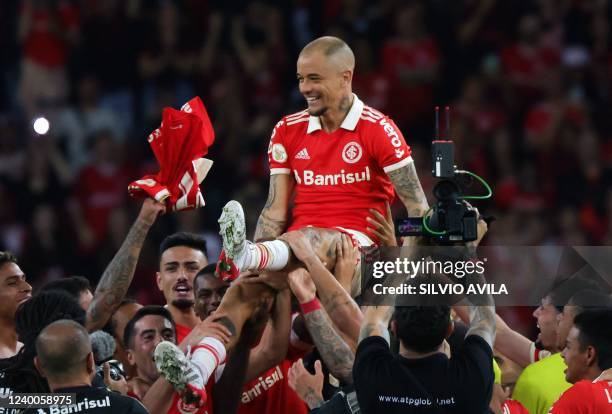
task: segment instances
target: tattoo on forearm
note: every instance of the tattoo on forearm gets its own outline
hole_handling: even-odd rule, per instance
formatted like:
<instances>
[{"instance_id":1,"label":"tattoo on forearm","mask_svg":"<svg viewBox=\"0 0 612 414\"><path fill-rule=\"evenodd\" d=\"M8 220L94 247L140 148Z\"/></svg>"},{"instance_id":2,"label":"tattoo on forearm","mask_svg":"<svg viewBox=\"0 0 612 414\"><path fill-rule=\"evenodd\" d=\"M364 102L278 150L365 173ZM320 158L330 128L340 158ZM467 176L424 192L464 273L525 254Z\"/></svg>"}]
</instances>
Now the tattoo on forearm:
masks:
<instances>
[{"instance_id":1,"label":"tattoo on forearm","mask_svg":"<svg viewBox=\"0 0 612 414\"><path fill-rule=\"evenodd\" d=\"M264 207L264 209L269 209L272 205L276 200L276 186L278 179L278 175L272 175L270 180L269 191L268 197Z\"/></svg>"},{"instance_id":2,"label":"tattoo on forearm","mask_svg":"<svg viewBox=\"0 0 612 414\"><path fill-rule=\"evenodd\" d=\"M323 398L313 389L310 387L308 387L303 398L305 403L306 403L311 410L317 408L319 408L324 402Z\"/></svg>"},{"instance_id":3,"label":"tattoo on forearm","mask_svg":"<svg viewBox=\"0 0 612 414\"><path fill-rule=\"evenodd\" d=\"M149 230L150 226L138 220L137 220L130 230L119 250L107 267L104 272L94 294L94 298L87 311L87 322L89 327L94 328L103 326L122 301L127 293L132 281L142 246Z\"/></svg>"},{"instance_id":4,"label":"tattoo on forearm","mask_svg":"<svg viewBox=\"0 0 612 414\"><path fill-rule=\"evenodd\" d=\"M282 234L286 227L287 220L279 220L273 219L267 216L265 209L261 214L258 220L255 234L254 239L256 241L263 241L273 239L277 237Z\"/></svg>"},{"instance_id":5,"label":"tattoo on forearm","mask_svg":"<svg viewBox=\"0 0 612 414\"><path fill-rule=\"evenodd\" d=\"M259 241L272 239L282 234L286 226L286 220L280 220L274 219L269 216L268 211L275 202L278 196L276 187L279 175L272 175L270 181L268 198L258 220L254 237L254 241Z\"/></svg>"},{"instance_id":6,"label":"tattoo on forearm","mask_svg":"<svg viewBox=\"0 0 612 414\"><path fill-rule=\"evenodd\" d=\"M217 319L213 321L223 325L229 330L232 336L235 336L237 332L237 329L234 323L226 316L223 316L218 319Z\"/></svg>"},{"instance_id":7,"label":"tattoo on forearm","mask_svg":"<svg viewBox=\"0 0 612 414\"><path fill-rule=\"evenodd\" d=\"M331 322L325 313L320 309L309 313L304 316L308 330L323 360L334 376L346 383L352 383L352 369L354 361L354 355L351 349L333 327Z\"/></svg>"},{"instance_id":8,"label":"tattoo on forearm","mask_svg":"<svg viewBox=\"0 0 612 414\"><path fill-rule=\"evenodd\" d=\"M414 163L410 163L410 164L390 172L388 174L398 195L406 207L409 215L412 216L419 216L424 214L428 208L428 203L425 195L417 175Z\"/></svg>"}]
</instances>

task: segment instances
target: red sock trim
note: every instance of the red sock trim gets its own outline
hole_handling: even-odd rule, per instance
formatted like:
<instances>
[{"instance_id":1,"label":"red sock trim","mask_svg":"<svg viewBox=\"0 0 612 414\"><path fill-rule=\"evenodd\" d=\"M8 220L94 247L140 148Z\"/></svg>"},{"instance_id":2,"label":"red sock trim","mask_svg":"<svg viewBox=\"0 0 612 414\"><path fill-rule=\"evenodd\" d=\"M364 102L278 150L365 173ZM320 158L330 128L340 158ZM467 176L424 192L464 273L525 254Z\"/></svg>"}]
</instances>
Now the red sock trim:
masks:
<instances>
[{"instance_id":1,"label":"red sock trim","mask_svg":"<svg viewBox=\"0 0 612 414\"><path fill-rule=\"evenodd\" d=\"M220 357L217 351L211 346L207 344L200 344L192 348L192 355L198 349L205 349L209 351L212 354L216 361L217 366L221 365L220 358Z\"/></svg>"}]
</instances>

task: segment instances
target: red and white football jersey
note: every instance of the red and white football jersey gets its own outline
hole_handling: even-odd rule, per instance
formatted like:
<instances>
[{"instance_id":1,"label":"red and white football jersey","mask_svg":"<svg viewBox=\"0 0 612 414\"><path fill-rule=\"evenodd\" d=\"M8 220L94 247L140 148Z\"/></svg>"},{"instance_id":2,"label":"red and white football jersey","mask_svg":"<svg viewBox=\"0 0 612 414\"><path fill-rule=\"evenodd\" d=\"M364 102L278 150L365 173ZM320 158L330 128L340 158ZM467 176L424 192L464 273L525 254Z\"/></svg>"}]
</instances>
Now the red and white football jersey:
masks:
<instances>
[{"instance_id":1,"label":"red and white football jersey","mask_svg":"<svg viewBox=\"0 0 612 414\"><path fill-rule=\"evenodd\" d=\"M385 202L392 203L394 196L394 190L387 173L412 163L411 151L399 129L392 120L380 112L366 105L354 94L353 103L340 128L331 133L324 132L319 117L310 116L306 110L285 117L274 126L268 151L271 174L290 174L294 176L296 194L290 231L309 226L328 228L340 227L359 231L376 240L376 236L366 230L367 224L366 217L371 214L368 210L372 207L385 215Z\"/></svg>"},{"instance_id":2,"label":"red and white football jersey","mask_svg":"<svg viewBox=\"0 0 612 414\"><path fill-rule=\"evenodd\" d=\"M591 382L583 379L564 392L559 399L550 409L549 414L605 414L612 413L612 382L602 381Z\"/></svg>"}]
</instances>

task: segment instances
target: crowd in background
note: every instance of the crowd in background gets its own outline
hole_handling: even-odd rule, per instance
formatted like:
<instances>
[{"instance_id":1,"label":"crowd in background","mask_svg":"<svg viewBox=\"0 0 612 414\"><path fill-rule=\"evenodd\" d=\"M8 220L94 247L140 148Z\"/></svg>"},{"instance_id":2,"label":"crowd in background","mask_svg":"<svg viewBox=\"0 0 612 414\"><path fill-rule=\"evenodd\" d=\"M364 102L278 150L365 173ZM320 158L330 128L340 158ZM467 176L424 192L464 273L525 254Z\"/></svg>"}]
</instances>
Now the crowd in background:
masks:
<instances>
[{"instance_id":1,"label":"crowd in background","mask_svg":"<svg viewBox=\"0 0 612 414\"><path fill-rule=\"evenodd\" d=\"M399 125L413 151L425 192L431 198L429 141L433 138L433 106L451 104L451 137L456 143L456 165L485 177L495 190L492 201L479 204L480 210L497 217L488 244L546 244L603 245L612 243L611 141L610 128L612 57L609 2L604 0L543 0L508 2L496 0L432 1L258 1L26 0L4 2L0 12L1 78L0 88L0 250L10 250L22 258L24 270L35 286L68 274L82 274L95 283L126 235L139 204L128 198L127 183L158 168L145 138L159 123L163 106L179 107L192 96L201 96L215 127L216 141L208 156L216 162L202 187L207 206L197 211L170 215L161 220L146 243L131 293L142 303L162 302L150 285L157 258L154 247L174 230L192 230L207 236L211 259L219 251L216 219L224 201L234 198L244 203L250 233L267 194L268 168L265 156L273 124L282 116L305 107L294 77L296 53L310 40L322 34L338 35L352 47L356 56L354 90L365 103L390 115ZM32 132L32 119L43 115L51 122L50 133L42 137Z\"/></svg>"}]
</instances>

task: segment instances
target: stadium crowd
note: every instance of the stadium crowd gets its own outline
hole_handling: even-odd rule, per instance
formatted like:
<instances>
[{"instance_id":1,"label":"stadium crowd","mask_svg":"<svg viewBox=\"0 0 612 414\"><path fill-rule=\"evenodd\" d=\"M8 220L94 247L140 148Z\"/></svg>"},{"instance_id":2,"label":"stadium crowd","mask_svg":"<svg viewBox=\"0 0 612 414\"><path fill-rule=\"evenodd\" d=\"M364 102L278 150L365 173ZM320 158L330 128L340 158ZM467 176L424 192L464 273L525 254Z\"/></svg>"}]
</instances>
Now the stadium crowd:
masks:
<instances>
[{"instance_id":1,"label":"stadium crowd","mask_svg":"<svg viewBox=\"0 0 612 414\"><path fill-rule=\"evenodd\" d=\"M450 412L539 413L603 412L612 408L612 302L609 286L579 277L544 295L539 307L454 306L361 307L354 287L357 236L298 231L271 241L282 233L262 231L275 205L275 182L284 179L284 137L290 125L317 134L327 132L332 112L317 114L318 125L303 111L305 96L311 114L336 92L310 85L321 81L299 71L319 64L312 56L323 56L351 73L347 90L355 92L332 131L359 130L363 115L350 126L353 108L366 111L366 118L388 116L409 147L404 159L392 165L381 151L371 150L385 187L394 186L398 196L388 213L372 215L373 240L384 246L397 246L393 221L411 212L424 213L435 182L429 171L429 143L433 136L433 106L450 103L456 164L487 178L496 195L477 207L498 218L490 228L480 221L478 241L492 245L612 245L612 140L608 135L612 92L611 5L605 0L538 0L516 3L496 0L363 2L359 1L230 2L111 0L7 0L0 15L2 66L0 126L0 393L71 392L81 401L68 412L165 413ZM150 198L140 204L127 195L129 182L158 169L146 138L159 124L162 107L179 107L193 96L202 97L217 135L208 155L215 163L202 186L206 207L174 213ZM246 242L250 253L235 263L239 270L281 270L285 273L234 280L219 278L229 246L221 217L221 239L217 219L230 198L242 202L247 231L256 229L257 244ZM419 191L406 194L401 175L412 154ZM308 43L322 35L341 37L352 48L354 72L341 45ZM49 119L49 133L40 135L31 130L36 117ZM22 411L0 406L0 414Z\"/></svg>"}]
</instances>

